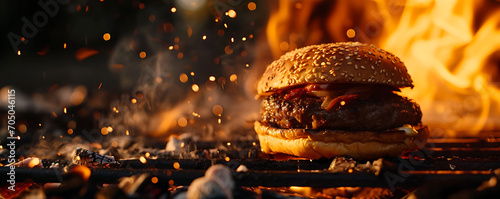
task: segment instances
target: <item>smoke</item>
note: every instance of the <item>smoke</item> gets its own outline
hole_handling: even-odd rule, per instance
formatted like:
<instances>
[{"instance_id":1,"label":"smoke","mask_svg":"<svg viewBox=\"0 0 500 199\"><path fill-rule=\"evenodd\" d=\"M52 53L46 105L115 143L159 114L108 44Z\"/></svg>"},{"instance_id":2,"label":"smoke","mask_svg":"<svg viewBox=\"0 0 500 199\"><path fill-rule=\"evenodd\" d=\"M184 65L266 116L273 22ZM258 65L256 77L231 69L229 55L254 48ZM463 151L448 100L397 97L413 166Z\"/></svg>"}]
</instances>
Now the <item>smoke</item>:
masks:
<instances>
[{"instance_id":1,"label":"smoke","mask_svg":"<svg viewBox=\"0 0 500 199\"><path fill-rule=\"evenodd\" d=\"M213 20L208 20L202 15L209 15L212 19L214 12L207 4L196 11L187 11L182 15L182 7L177 8L178 17L169 18L156 15L154 26L150 24L140 26L129 36L123 37L115 49L110 61L110 69L120 75L121 84L125 91L120 98L114 101L110 107L111 112L108 117L100 121L100 127L112 127L111 134L122 135L126 134L159 137L167 137L172 134L192 133L206 139L228 139L235 135L241 138L254 136L253 127L253 121L258 118L259 102L254 99L253 89L247 81L255 81L255 73L250 69L251 61L254 56L254 50L255 43L247 36L237 36L242 33L248 32L251 27L238 27L234 33L231 28L227 28L232 21L221 21L215 24Z\"/></svg>"}]
</instances>

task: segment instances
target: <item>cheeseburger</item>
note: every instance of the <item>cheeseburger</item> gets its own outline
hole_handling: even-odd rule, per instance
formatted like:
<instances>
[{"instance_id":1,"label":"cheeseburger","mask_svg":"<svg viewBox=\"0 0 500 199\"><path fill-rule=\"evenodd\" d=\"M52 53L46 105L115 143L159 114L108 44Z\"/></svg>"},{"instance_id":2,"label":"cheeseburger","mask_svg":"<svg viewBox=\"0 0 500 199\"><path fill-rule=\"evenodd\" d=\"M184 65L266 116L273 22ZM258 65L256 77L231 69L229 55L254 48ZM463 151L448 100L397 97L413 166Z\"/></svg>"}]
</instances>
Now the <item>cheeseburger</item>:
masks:
<instances>
[{"instance_id":1,"label":"cheeseburger","mask_svg":"<svg viewBox=\"0 0 500 199\"><path fill-rule=\"evenodd\" d=\"M428 128L421 124L422 113L420 107L411 99L398 95L400 88L413 87L413 82L403 62L396 56L377 47L356 42L344 42L309 46L289 52L269 65L257 85L258 97L262 99L261 108L261 120L255 122L255 130L258 134L262 151L266 153L283 153L307 158L316 159L324 157L328 158L345 155L358 159L372 159L387 156L399 156L403 151L416 149L424 143L428 135Z\"/></svg>"}]
</instances>

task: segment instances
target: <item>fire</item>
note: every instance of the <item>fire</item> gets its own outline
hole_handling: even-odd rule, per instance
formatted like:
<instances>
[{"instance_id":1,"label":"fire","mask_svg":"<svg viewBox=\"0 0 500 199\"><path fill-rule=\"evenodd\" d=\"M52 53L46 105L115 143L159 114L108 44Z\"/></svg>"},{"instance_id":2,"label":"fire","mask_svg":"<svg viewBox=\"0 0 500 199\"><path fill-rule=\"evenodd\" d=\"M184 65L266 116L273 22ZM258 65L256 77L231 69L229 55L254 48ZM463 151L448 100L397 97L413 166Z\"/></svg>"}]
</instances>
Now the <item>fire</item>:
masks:
<instances>
[{"instance_id":1,"label":"fire","mask_svg":"<svg viewBox=\"0 0 500 199\"><path fill-rule=\"evenodd\" d=\"M434 136L475 136L481 131L491 131L500 129L500 91L499 80L500 72L498 64L500 45L500 7L496 2L482 1L433 1L409 0L405 2L393 1L376 1L364 4L344 1L335 3L312 1L298 2L283 0L273 6L267 28L267 37L274 59L291 50L304 46L321 43L343 41L357 41L374 44L398 56L404 61L415 84L415 89L403 89L402 94L416 100L420 105L424 114L423 123L430 125L434 130Z\"/></svg>"}]
</instances>

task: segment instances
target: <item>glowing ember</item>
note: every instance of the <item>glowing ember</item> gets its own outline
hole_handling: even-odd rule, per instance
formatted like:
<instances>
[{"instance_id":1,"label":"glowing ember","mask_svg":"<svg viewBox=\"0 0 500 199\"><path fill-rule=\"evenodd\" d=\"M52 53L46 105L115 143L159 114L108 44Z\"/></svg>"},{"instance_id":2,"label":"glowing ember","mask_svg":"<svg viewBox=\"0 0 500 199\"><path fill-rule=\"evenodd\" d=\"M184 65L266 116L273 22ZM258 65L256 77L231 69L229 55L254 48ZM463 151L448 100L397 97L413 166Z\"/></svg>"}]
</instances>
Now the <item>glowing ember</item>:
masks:
<instances>
[{"instance_id":1,"label":"glowing ember","mask_svg":"<svg viewBox=\"0 0 500 199\"><path fill-rule=\"evenodd\" d=\"M67 43L64 43L63 46L64 49L68 48L67 47Z\"/></svg>"},{"instance_id":2,"label":"glowing ember","mask_svg":"<svg viewBox=\"0 0 500 199\"><path fill-rule=\"evenodd\" d=\"M140 57L141 58L145 58L146 56L146 52L142 51L142 53L141 51L139 55Z\"/></svg>"},{"instance_id":3,"label":"glowing ember","mask_svg":"<svg viewBox=\"0 0 500 199\"><path fill-rule=\"evenodd\" d=\"M172 13L174 13L178 10L174 7L172 7L171 10Z\"/></svg>"},{"instance_id":4,"label":"glowing ember","mask_svg":"<svg viewBox=\"0 0 500 199\"><path fill-rule=\"evenodd\" d=\"M136 102L137 104L137 99L133 98L132 100L131 98L131 103L135 104Z\"/></svg>"},{"instance_id":5,"label":"glowing ember","mask_svg":"<svg viewBox=\"0 0 500 199\"><path fill-rule=\"evenodd\" d=\"M29 167L32 168L40 164L40 159L38 158L33 158L28 164Z\"/></svg>"},{"instance_id":6,"label":"glowing ember","mask_svg":"<svg viewBox=\"0 0 500 199\"><path fill-rule=\"evenodd\" d=\"M73 134L73 129L68 129L67 132L69 135Z\"/></svg>"},{"instance_id":7,"label":"glowing ember","mask_svg":"<svg viewBox=\"0 0 500 199\"><path fill-rule=\"evenodd\" d=\"M151 180L152 183L154 184L158 183L158 178L156 177L152 177Z\"/></svg>"}]
</instances>

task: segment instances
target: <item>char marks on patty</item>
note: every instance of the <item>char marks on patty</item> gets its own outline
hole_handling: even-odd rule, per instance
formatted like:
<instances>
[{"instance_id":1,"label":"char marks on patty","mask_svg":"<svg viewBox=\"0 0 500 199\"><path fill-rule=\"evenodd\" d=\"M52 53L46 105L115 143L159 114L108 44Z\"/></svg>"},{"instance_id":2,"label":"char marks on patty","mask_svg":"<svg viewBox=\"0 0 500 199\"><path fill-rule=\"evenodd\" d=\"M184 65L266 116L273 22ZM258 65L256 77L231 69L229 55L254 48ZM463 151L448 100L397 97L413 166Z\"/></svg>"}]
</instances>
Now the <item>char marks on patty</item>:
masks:
<instances>
[{"instance_id":1,"label":"char marks on patty","mask_svg":"<svg viewBox=\"0 0 500 199\"><path fill-rule=\"evenodd\" d=\"M329 110L320 108L325 98L313 97L299 97L291 99L285 99L284 94L274 94L263 100L261 104L261 113L263 122L275 127L284 128L328 129L339 130L362 131L374 131L383 130L400 127L406 124L416 125L421 123L422 113L418 104L411 100L393 93L384 93L364 98L360 98L352 100Z\"/></svg>"}]
</instances>

